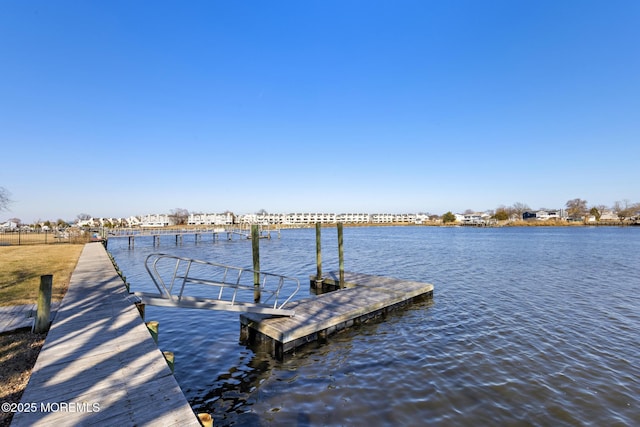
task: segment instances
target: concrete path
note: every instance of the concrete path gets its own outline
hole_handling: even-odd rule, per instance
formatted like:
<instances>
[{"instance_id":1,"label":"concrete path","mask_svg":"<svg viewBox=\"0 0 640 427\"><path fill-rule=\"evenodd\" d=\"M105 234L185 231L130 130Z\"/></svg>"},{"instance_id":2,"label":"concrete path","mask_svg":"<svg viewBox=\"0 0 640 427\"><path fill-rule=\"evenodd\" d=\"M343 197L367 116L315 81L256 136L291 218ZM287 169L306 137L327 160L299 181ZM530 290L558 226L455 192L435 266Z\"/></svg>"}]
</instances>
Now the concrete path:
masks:
<instances>
[{"instance_id":1,"label":"concrete path","mask_svg":"<svg viewBox=\"0 0 640 427\"><path fill-rule=\"evenodd\" d=\"M101 243L90 243L85 246L70 282L69 288L59 307L58 311L33 370L31 377L21 401L21 412L15 413L11 426L53 425L57 427L89 425L145 426L196 426L200 424L145 325Z\"/></svg>"}]
</instances>

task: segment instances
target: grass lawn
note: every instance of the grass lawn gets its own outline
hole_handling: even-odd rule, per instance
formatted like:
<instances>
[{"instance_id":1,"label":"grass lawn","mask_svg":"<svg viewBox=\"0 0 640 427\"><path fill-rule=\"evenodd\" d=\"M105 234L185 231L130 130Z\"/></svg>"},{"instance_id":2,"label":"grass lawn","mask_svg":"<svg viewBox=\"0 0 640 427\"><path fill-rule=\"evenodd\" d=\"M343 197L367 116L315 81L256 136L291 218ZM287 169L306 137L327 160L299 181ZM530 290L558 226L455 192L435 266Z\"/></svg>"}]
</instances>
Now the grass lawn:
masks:
<instances>
[{"instance_id":1,"label":"grass lawn","mask_svg":"<svg viewBox=\"0 0 640 427\"><path fill-rule=\"evenodd\" d=\"M0 306L28 304L37 302L38 293L41 275L53 274L53 286L52 301L60 301L67 289L71 275L76 265L84 244L61 244L54 245L0 246Z\"/></svg>"}]
</instances>

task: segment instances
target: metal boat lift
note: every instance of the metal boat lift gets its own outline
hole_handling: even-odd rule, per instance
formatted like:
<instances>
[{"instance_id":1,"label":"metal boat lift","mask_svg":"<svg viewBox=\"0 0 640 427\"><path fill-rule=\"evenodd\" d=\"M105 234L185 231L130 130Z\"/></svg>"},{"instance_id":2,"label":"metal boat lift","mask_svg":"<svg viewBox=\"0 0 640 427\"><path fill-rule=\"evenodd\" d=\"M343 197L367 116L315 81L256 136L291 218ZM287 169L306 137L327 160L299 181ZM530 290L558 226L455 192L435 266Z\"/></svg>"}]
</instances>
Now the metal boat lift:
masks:
<instances>
[{"instance_id":1,"label":"metal boat lift","mask_svg":"<svg viewBox=\"0 0 640 427\"><path fill-rule=\"evenodd\" d=\"M145 304L159 306L234 311L286 316L294 316L295 310L283 308L301 288L297 279L280 275L210 262L160 253L154 253L146 257L145 266L159 293L133 292Z\"/></svg>"}]
</instances>

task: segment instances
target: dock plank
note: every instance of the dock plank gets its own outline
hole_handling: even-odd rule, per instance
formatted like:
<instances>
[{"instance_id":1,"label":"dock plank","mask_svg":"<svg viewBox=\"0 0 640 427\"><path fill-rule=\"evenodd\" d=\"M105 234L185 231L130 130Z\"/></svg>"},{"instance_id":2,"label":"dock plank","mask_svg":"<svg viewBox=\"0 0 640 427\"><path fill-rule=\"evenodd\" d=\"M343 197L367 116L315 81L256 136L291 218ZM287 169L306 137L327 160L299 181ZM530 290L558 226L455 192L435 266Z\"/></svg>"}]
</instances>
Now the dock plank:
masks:
<instances>
[{"instance_id":1,"label":"dock plank","mask_svg":"<svg viewBox=\"0 0 640 427\"><path fill-rule=\"evenodd\" d=\"M345 272L345 288L302 300L291 302L287 307L295 310L295 316L275 318L251 313L241 315L241 326L258 333L263 338L272 340L288 352L300 344L316 339L318 333L336 330L391 307L408 302L420 296L433 294L433 284L403 280L387 277ZM329 272L326 277L326 281L337 281L337 272Z\"/></svg>"},{"instance_id":2,"label":"dock plank","mask_svg":"<svg viewBox=\"0 0 640 427\"><path fill-rule=\"evenodd\" d=\"M164 425L196 426L200 425L160 351L152 338L101 244L91 243L85 246L70 282L69 288L61 303L22 397L21 403L36 403L38 411L16 413L11 423L15 426L40 425L72 426L96 424L125 426Z\"/></svg>"}]
</instances>

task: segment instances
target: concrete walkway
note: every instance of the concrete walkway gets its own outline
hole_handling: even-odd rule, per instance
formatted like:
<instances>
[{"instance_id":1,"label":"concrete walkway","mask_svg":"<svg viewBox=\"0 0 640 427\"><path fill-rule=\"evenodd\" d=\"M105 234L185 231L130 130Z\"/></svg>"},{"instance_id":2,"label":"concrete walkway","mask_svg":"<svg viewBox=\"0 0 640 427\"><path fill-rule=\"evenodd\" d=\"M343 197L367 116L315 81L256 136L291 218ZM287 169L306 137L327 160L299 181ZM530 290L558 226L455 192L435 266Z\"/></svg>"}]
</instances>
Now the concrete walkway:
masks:
<instances>
[{"instance_id":1,"label":"concrete walkway","mask_svg":"<svg viewBox=\"0 0 640 427\"><path fill-rule=\"evenodd\" d=\"M53 425L57 427L101 424L124 426L196 426L200 424L151 336L101 243L88 243L84 248L69 285L33 370L31 377L21 401L23 411L14 414L12 426Z\"/></svg>"}]
</instances>

